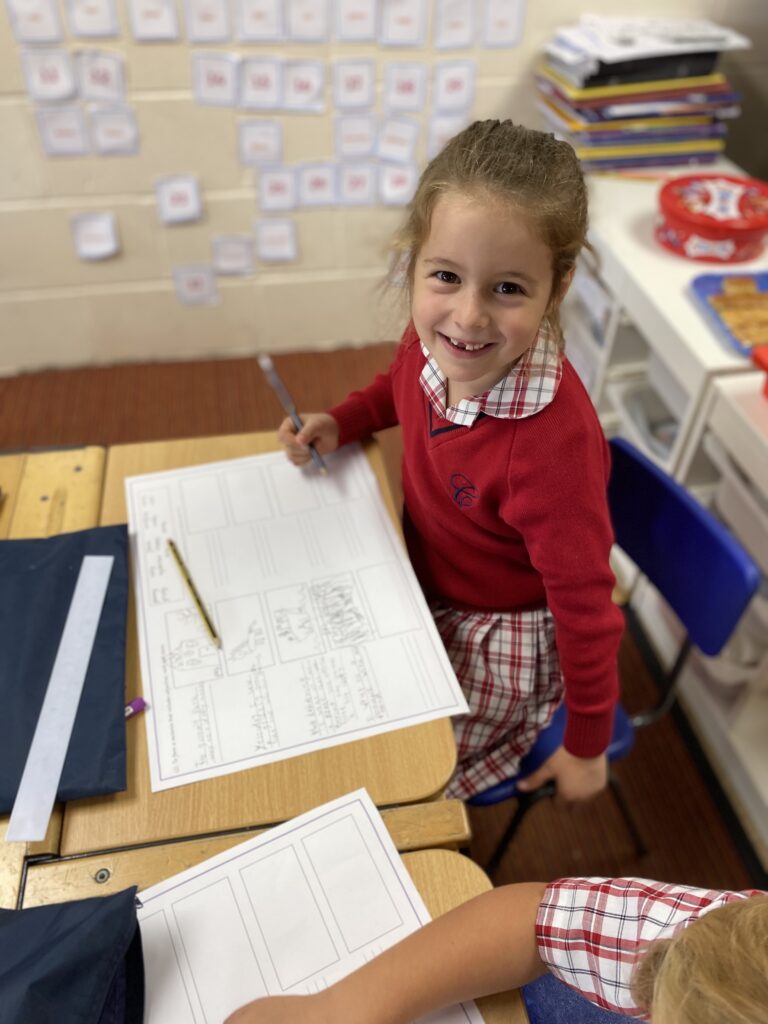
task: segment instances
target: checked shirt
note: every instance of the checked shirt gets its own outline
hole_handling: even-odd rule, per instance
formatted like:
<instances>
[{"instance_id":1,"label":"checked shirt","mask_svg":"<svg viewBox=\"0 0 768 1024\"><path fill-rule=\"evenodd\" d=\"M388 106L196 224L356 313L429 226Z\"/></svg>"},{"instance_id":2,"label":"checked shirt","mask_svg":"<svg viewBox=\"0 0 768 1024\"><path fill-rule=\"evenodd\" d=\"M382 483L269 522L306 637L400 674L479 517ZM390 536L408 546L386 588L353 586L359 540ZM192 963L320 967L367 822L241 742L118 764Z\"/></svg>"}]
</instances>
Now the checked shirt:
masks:
<instances>
[{"instance_id":1,"label":"checked shirt","mask_svg":"<svg viewBox=\"0 0 768 1024\"><path fill-rule=\"evenodd\" d=\"M540 957L555 976L604 1009L643 1019L648 1019L632 998L630 987L632 969L642 951L654 940L670 938L708 912L731 902L761 894L756 890L738 892L701 889L634 878L566 878L554 882L547 888L537 914L536 935Z\"/></svg>"}]
</instances>

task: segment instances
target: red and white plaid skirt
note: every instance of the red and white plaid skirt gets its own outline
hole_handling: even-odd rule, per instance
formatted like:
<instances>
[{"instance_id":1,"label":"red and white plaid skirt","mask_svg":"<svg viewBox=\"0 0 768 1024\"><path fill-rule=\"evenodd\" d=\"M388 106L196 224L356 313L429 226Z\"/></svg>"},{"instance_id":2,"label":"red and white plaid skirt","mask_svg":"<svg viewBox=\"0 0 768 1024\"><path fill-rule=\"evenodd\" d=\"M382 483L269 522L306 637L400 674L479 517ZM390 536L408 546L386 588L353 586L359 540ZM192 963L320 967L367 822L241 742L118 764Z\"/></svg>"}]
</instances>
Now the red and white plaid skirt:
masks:
<instances>
[{"instance_id":1,"label":"red and white plaid skirt","mask_svg":"<svg viewBox=\"0 0 768 1024\"><path fill-rule=\"evenodd\" d=\"M431 605L432 614L470 708L469 714L453 719L458 752L457 769L446 790L447 797L465 799L517 773L520 759L528 752L562 700L564 687L555 641L554 621L548 608L509 613L461 611L438 602Z\"/></svg>"}]
</instances>

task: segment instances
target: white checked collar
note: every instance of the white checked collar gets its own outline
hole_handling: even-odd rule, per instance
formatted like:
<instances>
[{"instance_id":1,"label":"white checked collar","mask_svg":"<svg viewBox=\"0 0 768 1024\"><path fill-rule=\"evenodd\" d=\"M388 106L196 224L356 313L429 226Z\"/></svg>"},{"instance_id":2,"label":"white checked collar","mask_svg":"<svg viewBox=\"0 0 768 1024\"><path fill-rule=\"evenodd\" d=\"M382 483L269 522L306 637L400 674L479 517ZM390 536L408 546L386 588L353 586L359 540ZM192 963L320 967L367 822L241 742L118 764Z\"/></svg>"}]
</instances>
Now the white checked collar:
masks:
<instances>
[{"instance_id":1,"label":"white checked collar","mask_svg":"<svg viewBox=\"0 0 768 1024\"><path fill-rule=\"evenodd\" d=\"M434 409L441 418L462 426L472 426L481 413L498 418L518 419L533 415L548 405L556 394L562 375L562 358L554 335L548 327L542 324L534 342L507 374L484 394L462 399L454 405L446 407L447 389L446 379L436 362L422 343L421 347L426 361L419 378L421 386Z\"/></svg>"}]
</instances>

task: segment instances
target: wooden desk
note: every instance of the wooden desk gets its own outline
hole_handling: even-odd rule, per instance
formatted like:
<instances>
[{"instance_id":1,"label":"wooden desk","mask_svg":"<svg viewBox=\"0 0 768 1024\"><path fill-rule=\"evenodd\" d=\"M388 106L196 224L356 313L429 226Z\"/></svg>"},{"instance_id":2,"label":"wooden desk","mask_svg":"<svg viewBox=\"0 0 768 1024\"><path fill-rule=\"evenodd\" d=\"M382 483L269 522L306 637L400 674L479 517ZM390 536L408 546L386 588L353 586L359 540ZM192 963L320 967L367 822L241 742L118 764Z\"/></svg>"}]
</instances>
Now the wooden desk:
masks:
<instances>
[{"instance_id":1,"label":"wooden desk","mask_svg":"<svg viewBox=\"0 0 768 1024\"><path fill-rule=\"evenodd\" d=\"M143 889L234 845L244 838L230 836L162 845L150 848L129 850L107 855L98 855L50 864L36 864L29 868L24 894L24 907L115 892L134 884ZM492 887L489 879L475 863L451 850L423 850L403 855L403 861L434 918ZM487 1024L527 1024L528 1018L518 991L480 999L478 1004Z\"/></svg>"},{"instance_id":2,"label":"wooden desk","mask_svg":"<svg viewBox=\"0 0 768 1024\"><path fill-rule=\"evenodd\" d=\"M128 762L128 789L123 794L80 801L65 809L61 846L62 855L143 845L152 842L238 830L279 822L364 785L378 807L429 801L440 795L455 767L456 752L450 720L443 719L159 793L151 793L145 727L141 718L127 722ZM121 446L108 450L101 521L105 525L127 521L123 480L128 476L275 450L278 446L273 432ZM135 615L131 601L128 628L126 696L129 701L141 692ZM392 515L396 517L381 457L375 443L366 450ZM440 845L444 838L435 834L424 845Z\"/></svg>"},{"instance_id":3,"label":"wooden desk","mask_svg":"<svg viewBox=\"0 0 768 1024\"><path fill-rule=\"evenodd\" d=\"M7 496L0 512L0 539L38 538L95 526L98 522L105 458L105 449L95 447L3 456L0 460L0 487ZM0 907L14 907L16 903L25 854L49 854L58 852L61 831L62 809L57 805L54 809L45 840L31 844L4 842L9 816L0 816Z\"/></svg>"}]
</instances>

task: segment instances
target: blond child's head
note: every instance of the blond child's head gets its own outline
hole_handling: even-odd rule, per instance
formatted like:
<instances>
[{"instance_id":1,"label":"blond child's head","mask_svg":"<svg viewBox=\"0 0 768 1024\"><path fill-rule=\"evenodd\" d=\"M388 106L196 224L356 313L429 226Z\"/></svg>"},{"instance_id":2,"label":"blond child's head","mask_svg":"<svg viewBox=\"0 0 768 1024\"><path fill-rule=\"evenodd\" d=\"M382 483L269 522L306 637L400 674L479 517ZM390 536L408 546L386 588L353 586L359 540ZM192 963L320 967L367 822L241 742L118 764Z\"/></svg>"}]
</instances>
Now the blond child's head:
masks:
<instances>
[{"instance_id":1,"label":"blond child's head","mask_svg":"<svg viewBox=\"0 0 768 1024\"><path fill-rule=\"evenodd\" d=\"M409 206L407 218L395 241L395 249L403 255L409 287L413 287L414 269L419 252L429 234L434 208L441 196L455 195L498 204L519 215L551 252L552 282L547 309L547 320L562 344L558 307L579 252L586 243L587 223L587 195L583 175L572 147L549 134L517 125L509 120L476 121L451 139L425 169Z\"/></svg>"},{"instance_id":2,"label":"blond child's head","mask_svg":"<svg viewBox=\"0 0 768 1024\"><path fill-rule=\"evenodd\" d=\"M768 894L735 901L706 913L672 938L652 943L638 962L633 975L632 988L635 999L649 1014L653 1024L768 1024Z\"/></svg>"}]
</instances>

